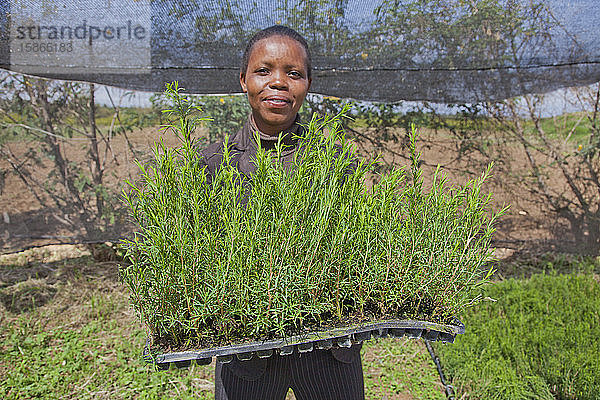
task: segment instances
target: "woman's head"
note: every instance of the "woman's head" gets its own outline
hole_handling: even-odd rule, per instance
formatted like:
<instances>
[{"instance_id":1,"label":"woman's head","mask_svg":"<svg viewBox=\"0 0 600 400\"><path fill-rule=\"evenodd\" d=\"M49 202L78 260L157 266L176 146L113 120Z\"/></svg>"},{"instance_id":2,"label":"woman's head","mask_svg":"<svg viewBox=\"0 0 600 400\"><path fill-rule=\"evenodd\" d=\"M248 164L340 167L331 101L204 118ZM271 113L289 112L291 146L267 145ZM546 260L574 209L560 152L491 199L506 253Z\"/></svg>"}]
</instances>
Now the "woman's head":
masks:
<instances>
[{"instance_id":1,"label":"woman's head","mask_svg":"<svg viewBox=\"0 0 600 400\"><path fill-rule=\"evenodd\" d=\"M250 40L245 51L240 72L240 81L243 91L247 93L254 120L258 128L266 134L275 135L291 126L311 84L311 62L308 46L304 38L292 29L281 26L273 26L257 33Z\"/></svg>"},{"instance_id":2,"label":"woman's head","mask_svg":"<svg viewBox=\"0 0 600 400\"><path fill-rule=\"evenodd\" d=\"M308 72L308 77L312 78L312 61L309 47L307 42L304 37L294 30L288 27L281 25L274 25L258 32L251 37L247 44L243 55L241 68L239 73L243 74L246 72L248 65L249 57L253 47L257 42L263 39L266 39L272 36L280 36L287 37L296 41L303 47L306 53L306 68Z\"/></svg>"}]
</instances>

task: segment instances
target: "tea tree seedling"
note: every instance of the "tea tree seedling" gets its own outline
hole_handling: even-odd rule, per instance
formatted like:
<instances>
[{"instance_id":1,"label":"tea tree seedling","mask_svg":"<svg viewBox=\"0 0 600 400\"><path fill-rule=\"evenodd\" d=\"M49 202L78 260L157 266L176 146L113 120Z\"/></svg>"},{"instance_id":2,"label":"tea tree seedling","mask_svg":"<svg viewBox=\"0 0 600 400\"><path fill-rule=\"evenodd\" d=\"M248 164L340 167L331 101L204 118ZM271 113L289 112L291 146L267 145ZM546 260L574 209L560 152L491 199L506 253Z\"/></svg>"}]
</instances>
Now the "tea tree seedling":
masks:
<instances>
[{"instance_id":1,"label":"tea tree seedling","mask_svg":"<svg viewBox=\"0 0 600 400\"><path fill-rule=\"evenodd\" d=\"M441 170L436 171L430 191L423 191L423 179L418 167L419 156L412 136L412 167L386 173L370 191L364 187L364 177L374 171L374 165L359 159L339 124L347 110L333 117L314 117L300 135L293 168L285 168L279 160L284 146L281 142L273 152L259 147L254 161L256 171L250 179L241 174L231 162L226 144L222 164L217 174L209 180L202 159L191 133L200 119L174 83L165 91L174 104L169 113L175 122L168 126L182 140L178 148L168 148L158 141L152 162L140 165L141 181L133 183L123 195L137 229L134 237L122 244L131 263L121 269L134 306L156 341L174 346L209 346L279 337L335 326L389 318L423 319L445 323L477 300L480 286L491 274L490 241L498 214L489 211L490 196L482 194L481 187L489 172L463 186L449 186Z\"/></svg>"}]
</instances>

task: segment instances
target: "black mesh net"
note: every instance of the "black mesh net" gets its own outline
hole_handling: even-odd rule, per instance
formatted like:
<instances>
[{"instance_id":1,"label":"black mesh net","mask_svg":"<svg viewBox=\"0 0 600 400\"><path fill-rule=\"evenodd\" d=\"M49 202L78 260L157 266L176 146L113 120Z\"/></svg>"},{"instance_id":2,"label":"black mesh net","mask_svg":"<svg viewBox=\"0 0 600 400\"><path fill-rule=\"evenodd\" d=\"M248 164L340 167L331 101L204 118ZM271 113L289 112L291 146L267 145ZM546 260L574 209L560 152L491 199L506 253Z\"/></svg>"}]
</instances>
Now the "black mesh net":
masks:
<instances>
[{"instance_id":1,"label":"black mesh net","mask_svg":"<svg viewBox=\"0 0 600 400\"><path fill-rule=\"evenodd\" d=\"M600 79L598 63L600 51L595 23L600 15L600 5L592 0L567 1L559 0L497 0L493 1L423 0L321 0L291 1L287 0L211 1L89 0L83 1L3 0L0 10L0 63L3 68L34 75L94 82L147 91L161 91L167 81L179 80L186 89L195 93L239 93L237 78L242 50L248 38L259 29L276 24L284 24L297 30L308 39L313 53L315 73L313 92L343 97L378 101L423 100L443 102L469 102L507 98L526 93L547 91L555 88L593 83Z\"/></svg>"}]
</instances>

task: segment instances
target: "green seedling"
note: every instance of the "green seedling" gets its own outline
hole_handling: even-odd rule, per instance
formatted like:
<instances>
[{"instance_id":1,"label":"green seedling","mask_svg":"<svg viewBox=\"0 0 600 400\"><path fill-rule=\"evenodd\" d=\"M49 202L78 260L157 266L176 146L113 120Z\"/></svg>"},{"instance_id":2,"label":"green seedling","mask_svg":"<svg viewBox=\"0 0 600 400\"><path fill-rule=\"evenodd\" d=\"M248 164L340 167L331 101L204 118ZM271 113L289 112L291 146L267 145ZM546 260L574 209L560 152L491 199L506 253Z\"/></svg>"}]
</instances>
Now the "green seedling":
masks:
<instances>
[{"instance_id":1,"label":"green seedling","mask_svg":"<svg viewBox=\"0 0 600 400\"><path fill-rule=\"evenodd\" d=\"M490 196L480 190L490 171L462 186L449 186L441 169L435 172L430 190L424 191L413 129L411 140L412 167L399 168L378 177L378 183L367 190L364 177L375 173L374 163L361 160L346 137L340 122L348 110L332 117L313 117L300 138L301 150L297 152L293 168L285 168L279 160L283 144L268 152L260 147L255 158L256 171L249 182L231 163L227 149L219 173L209 183L192 132L201 119L175 83L167 86L166 94L173 102L172 110L167 110L174 122L168 126L182 140L178 148L168 148L160 141L155 145L154 160L140 165L141 180L131 183L123 195L137 229L134 237L121 243L130 263L122 268L123 279L131 292L131 301L156 342L175 347L221 345L280 337L354 323L393 318L408 318L447 323L478 299L481 285L492 274L490 242L499 213L489 211Z\"/></svg>"}]
</instances>

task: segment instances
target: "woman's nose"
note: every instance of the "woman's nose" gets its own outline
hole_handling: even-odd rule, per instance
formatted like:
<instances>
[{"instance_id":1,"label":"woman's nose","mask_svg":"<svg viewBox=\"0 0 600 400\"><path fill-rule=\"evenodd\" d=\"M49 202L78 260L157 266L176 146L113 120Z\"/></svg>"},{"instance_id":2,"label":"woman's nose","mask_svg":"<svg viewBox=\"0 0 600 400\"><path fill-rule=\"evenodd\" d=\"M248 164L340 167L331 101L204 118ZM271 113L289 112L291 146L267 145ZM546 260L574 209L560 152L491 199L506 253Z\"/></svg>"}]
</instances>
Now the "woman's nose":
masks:
<instances>
[{"instance_id":1,"label":"woman's nose","mask_svg":"<svg viewBox=\"0 0 600 400\"><path fill-rule=\"evenodd\" d=\"M287 89L288 85L287 80L287 74L284 73L286 72L278 71L273 71L269 85L271 88L275 88L280 90L284 90Z\"/></svg>"}]
</instances>

